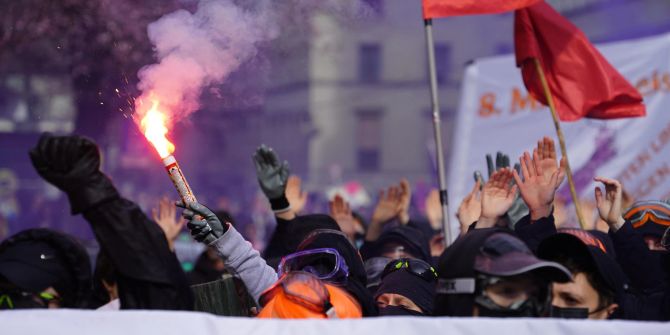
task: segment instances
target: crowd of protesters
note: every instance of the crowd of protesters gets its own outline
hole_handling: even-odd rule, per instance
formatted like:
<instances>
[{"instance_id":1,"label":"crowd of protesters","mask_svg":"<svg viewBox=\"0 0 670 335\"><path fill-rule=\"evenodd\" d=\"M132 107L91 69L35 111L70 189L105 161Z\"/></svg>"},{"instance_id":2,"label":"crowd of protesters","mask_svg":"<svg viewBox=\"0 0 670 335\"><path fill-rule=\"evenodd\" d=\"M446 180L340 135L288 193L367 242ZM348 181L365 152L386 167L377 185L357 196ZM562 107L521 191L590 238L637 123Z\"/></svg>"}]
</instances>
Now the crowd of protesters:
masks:
<instances>
[{"instance_id":1,"label":"crowd of protesters","mask_svg":"<svg viewBox=\"0 0 670 335\"><path fill-rule=\"evenodd\" d=\"M302 214L306 199L297 176L291 176L288 166L271 148L261 146L253 155L259 186L269 201L277 226L264 250L256 250L236 229L234 220L226 211L214 211L205 204L164 201L150 217L133 202L122 197L110 179L100 169L100 155L97 145L84 137L44 135L29 155L39 175L67 195L72 215L81 214L90 225L101 248L92 268L87 251L72 237L51 229L25 229L0 243L0 309L43 308L199 310L228 315L242 315L265 318L351 318L403 315L421 316L534 317L644 320L669 321L670 313L670 203L661 200L633 202L626 198L622 185L617 180L595 176L595 207L606 230L585 230L558 221L554 215L561 209L555 193L565 178L565 161L558 160L552 139L543 138L511 168L509 158L499 153L495 165L490 157L488 181L477 171L475 185L457 209L461 235L446 248L440 231L441 213L437 192L427 199L427 219L410 217L411 187L405 179L381 192L370 220L354 212L342 196L332 198L329 214ZM174 252L174 239L185 226L194 240L207 246L192 271L185 274ZM182 209L183 222L175 218L177 207Z\"/></svg>"}]
</instances>

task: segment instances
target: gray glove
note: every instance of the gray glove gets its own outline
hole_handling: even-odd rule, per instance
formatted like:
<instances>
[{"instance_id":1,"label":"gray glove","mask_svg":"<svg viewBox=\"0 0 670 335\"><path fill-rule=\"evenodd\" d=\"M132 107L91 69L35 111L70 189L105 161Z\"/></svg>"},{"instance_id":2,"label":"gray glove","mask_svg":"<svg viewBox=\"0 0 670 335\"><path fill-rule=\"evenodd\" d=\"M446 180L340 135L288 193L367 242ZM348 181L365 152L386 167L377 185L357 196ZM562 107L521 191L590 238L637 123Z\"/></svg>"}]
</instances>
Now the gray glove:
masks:
<instances>
[{"instance_id":1,"label":"gray glove","mask_svg":"<svg viewBox=\"0 0 670 335\"><path fill-rule=\"evenodd\" d=\"M514 202L506 214L507 219L512 228L521 219L529 213L528 207L518 193ZM510 161L509 156L501 152L497 152L496 157L495 166L491 155L487 153L486 158L489 178L496 171L501 169L510 167ZM475 171L474 174L475 181L479 180L481 187L486 183L480 171ZM521 174L519 163L515 163L514 168L520 176Z\"/></svg>"},{"instance_id":2,"label":"gray glove","mask_svg":"<svg viewBox=\"0 0 670 335\"><path fill-rule=\"evenodd\" d=\"M259 184L263 192L270 201L273 211L280 212L288 210L291 206L285 196L285 191L290 173L287 161L281 162L275 152L270 148L262 144L254 154L253 159L256 168L256 172Z\"/></svg>"},{"instance_id":3,"label":"gray glove","mask_svg":"<svg viewBox=\"0 0 670 335\"><path fill-rule=\"evenodd\" d=\"M184 208L182 215L188 222L187 226L190 231L192 237L197 241L208 245L220 238L228 230L228 225L221 222L217 216L208 208L198 203L190 203L187 208L182 201L175 202L176 207Z\"/></svg>"}]
</instances>

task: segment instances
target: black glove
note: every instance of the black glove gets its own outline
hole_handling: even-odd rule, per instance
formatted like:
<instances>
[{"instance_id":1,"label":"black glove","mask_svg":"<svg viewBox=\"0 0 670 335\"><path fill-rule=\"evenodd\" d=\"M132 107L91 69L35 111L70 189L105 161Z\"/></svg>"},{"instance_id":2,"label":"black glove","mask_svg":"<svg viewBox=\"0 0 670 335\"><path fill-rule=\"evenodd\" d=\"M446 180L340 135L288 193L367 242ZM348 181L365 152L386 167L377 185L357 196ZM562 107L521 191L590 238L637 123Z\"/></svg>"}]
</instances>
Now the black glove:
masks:
<instances>
[{"instance_id":1,"label":"black glove","mask_svg":"<svg viewBox=\"0 0 670 335\"><path fill-rule=\"evenodd\" d=\"M274 151L262 144L257 150L253 157L259 184L262 190L271 203L272 210L275 212L283 212L290 209L290 205L285 195L285 191L290 173L288 164L285 160L282 164Z\"/></svg>"},{"instance_id":2,"label":"black glove","mask_svg":"<svg viewBox=\"0 0 670 335\"><path fill-rule=\"evenodd\" d=\"M187 225L193 238L197 241L208 245L220 238L228 230L228 225L222 223L216 215L208 208L198 203L189 203L187 208L182 201L175 202L176 207L184 208L182 215L188 222Z\"/></svg>"},{"instance_id":3,"label":"black glove","mask_svg":"<svg viewBox=\"0 0 670 335\"><path fill-rule=\"evenodd\" d=\"M100 153L96 144L87 138L76 136L68 136L58 137L45 133L40 139L36 147L31 150L29 154L34 167L41 177L66 193L69 199L72 214L78 214L102 202L119 197L118 193L107 176L100 171Z\"/></svg>"}]
</instances>

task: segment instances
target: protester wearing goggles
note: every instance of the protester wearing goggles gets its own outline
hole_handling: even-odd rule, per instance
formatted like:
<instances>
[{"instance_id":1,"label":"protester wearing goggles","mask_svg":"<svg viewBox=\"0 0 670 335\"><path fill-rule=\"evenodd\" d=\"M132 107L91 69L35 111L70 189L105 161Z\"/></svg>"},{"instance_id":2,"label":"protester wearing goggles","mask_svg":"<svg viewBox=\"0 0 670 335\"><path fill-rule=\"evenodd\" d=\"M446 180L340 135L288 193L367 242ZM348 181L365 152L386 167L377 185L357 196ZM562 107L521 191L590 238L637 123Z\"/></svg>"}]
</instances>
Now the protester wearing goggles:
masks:
<instances>
[{"instance_id":1,"label":"protester wearing goggles","mask_svg":"<svg viewBox=\"0 0 670 335\"><path fill-rule=\"evenodd\" d=\"M335 285L329 284L312 273L300 271L292 271L283 274L278 281L261 295L260 302L262 308L258 316L260 318L281 318L285 319L300 318L360 318L362 314L360 306L353 297L344 290Z\"/></svg>"},{"instance_id":2,"label":"protester wearing goggles","mask_svg":"<svg viewBox=\"0 0 670 335\"><path fill-rule=\"evenodd\" d=\"M538 259L520 239L511 234L508 230L497 228L485 228L471 231L457 240L440 257L438 271L439 276L435 304L435 315L463 316L510 317L539 317L548 315L551 299L551 282L568 282L571 278L569 271L559 264Z\"/></svg>"},{"instance_id":3,"label":"protester wearing goggles","mask_svg":"<svg viewBox=\"0 0 670 335\"><path fill-rule=\"evenodd\" d=\"M189 207L184 210L183 215L188 221L187 227L191 230L191 235L198 241L214 247L223 259L226 267L236 272L245 284L250 295L257 301L262 293L276 282L278 278L277 274L251 245L230 224L223 224L213 212L199 203L192 203L187 206L180 203L181 207ZM328 265L338 268L331 279L337 280L340 285L355 297L362 308L364 316L376 315L377 311L370 293L365 289L366 279L365 272L362 260L356 249L341 231L330 229L317 229L307 236L299 246L297 252L302 254L285 256L282 268L289 268L293 270L303 270L298 268L299 264L316 273L326 274ZM327 251L309 252L305 251L326 248L333 249ZM311 262L301 263L307 260Z\"/></svg>"},{"instance_id":4,"label":"protester wearing goggles","mask_svg":"<svg viewBox=\"0 0 670 335\"><path fill-rule=\"evenodd\" d=\"M417 316L432 315L433 311L433 303L435 295L435 285L437 281L437 274L434 268L429 264L421 260L415 259L404 258L388 262L381 275L381 284L375 294L375 299L379 308L379 316L393 316L412 315Z\"/></svg>"},{"instance_id":5,"label":"protester wearing goggles","mask_svg":"<svg viewBox=\"0 0 670 335\"><path fill-rule=\"evenodd\" d=\"M670 203L659 201L641 201L633 204L633 206L625 212L623 216L625 220L631 224L634 229L642 235L649 249L657 251L666 251L661 244L661 240L664 232L670 225Z\"/></svg>"},{"instance_id":6,"label":"protester wearing goggles","mask_svg":"<svg viewBox=\"0 0 670 335\"><path fill-rule=\"evenodd\" d=\"M617 262L629 279L633 287L646 295L665 290L670 279L670 254L664 250L657 250L659 242L647 243L651 241L660 241L663 233L663 224L670 222L666 220L670 211L670 206L662 202L654 201L638 202L626 212L622 211L623 188L620 182L616 180L602 177L594 179L604 185L604 190L599 187L595 188L595 196L600 217L610 226L609 235L613 244ZM641 315L644 319L650 316ZM650 240L651 235L657 236Z\"/></svg>"}]
</instances>

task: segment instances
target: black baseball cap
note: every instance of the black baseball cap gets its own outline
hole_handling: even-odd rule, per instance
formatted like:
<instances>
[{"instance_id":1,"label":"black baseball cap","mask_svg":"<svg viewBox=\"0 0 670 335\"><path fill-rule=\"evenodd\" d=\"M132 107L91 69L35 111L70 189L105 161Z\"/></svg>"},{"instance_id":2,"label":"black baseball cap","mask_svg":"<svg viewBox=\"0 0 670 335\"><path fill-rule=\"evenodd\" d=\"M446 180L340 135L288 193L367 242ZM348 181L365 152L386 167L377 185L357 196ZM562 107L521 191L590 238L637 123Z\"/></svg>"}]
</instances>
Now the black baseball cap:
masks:
<instances>
[{"instance_id":1,"label":"black baseball cap","mask_svg":"<svg viewBox=\"0 0 670 335\"><path fill-rule=\"evenodd\" d=\"M607 249L601 241L586 231L578 229L560 229L558 233L547 238L541 242L538 248L538 256L548 259L557 259L562 256L567 257L584 267L588 269L594 269L600 276L605 284L618 296L624 293L628 288L628 280L623 271L614 258L607 254Z\"/></svg>"},{"instance_id":2,"label":"black baseball cap","mask_svg":"<svg viewBox=\"0 0 670 335\"><path fill-rule=\"evenodd\" d=\"M565 267L555 262L540 259L533 254L523 241L511 234L500 232L492 235L486 239L475 259L474 268L477 272L488 275L502 277L508 277L523 274L532 271L541 271L544 278L554 282L566 282L571 280L571 274Z\"/></svg>"}]
</instances>

